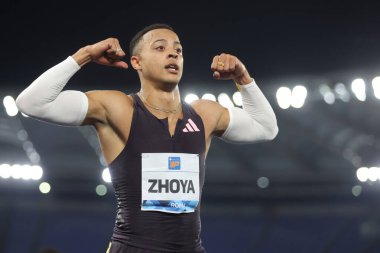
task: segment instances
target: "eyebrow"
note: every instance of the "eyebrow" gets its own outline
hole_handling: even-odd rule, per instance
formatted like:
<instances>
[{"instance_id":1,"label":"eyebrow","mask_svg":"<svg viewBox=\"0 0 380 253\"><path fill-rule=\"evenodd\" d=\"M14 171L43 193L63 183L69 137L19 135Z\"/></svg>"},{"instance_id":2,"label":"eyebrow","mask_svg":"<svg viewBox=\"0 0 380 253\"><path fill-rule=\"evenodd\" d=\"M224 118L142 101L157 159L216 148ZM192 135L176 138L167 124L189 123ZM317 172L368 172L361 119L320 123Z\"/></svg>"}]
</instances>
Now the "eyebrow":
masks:
<instances>
[{"instance_id":1,"label":"eyebrow","mask_svg":"<svg viewBox=\"0 0 380 253\"><path fill-rule=\"evenodd\" d=\"M159 39L155 41L151 44L155 44L153 43L164 41L162 42L167 42L167 40L165 39ZM179 41L174 41L174 44L182 45L181 44Z\"/></svg>"}]
</instances>

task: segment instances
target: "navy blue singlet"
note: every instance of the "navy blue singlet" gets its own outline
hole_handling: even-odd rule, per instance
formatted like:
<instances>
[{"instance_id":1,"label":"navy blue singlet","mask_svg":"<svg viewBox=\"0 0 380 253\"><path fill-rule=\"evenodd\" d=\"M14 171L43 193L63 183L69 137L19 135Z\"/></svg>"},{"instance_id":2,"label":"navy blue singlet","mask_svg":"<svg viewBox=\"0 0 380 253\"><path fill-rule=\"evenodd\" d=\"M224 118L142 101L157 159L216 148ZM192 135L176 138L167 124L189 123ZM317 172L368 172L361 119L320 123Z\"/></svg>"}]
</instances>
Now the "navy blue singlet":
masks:
<instances>
[{"instance_id":1,"label":"navy blue singlet","mask_svg":"<svg viewBox=\"0 0 380 253\"><path fill-rule=\"evenodd\" d=\"M192 107L186 103L182 103L183 119L178 119L174 135L170 136L168 125L168 119L159 119L149 112L137 94L131 94L134 101L134 109L129 137L124 149L109 166L112 181L117 201L117 215L112 240L116 242L136 248L154 252L158 251L165 252L204 252L200 237L201 228L200 213L200 201L194 212L177 214L153 211L141 211L141 189L142 174L141 167L141 153L180 153L199 154L199 191L202 192L205 175L205 150L206 152L204 125L202 120Z\"/></svg>"}]
</instances>

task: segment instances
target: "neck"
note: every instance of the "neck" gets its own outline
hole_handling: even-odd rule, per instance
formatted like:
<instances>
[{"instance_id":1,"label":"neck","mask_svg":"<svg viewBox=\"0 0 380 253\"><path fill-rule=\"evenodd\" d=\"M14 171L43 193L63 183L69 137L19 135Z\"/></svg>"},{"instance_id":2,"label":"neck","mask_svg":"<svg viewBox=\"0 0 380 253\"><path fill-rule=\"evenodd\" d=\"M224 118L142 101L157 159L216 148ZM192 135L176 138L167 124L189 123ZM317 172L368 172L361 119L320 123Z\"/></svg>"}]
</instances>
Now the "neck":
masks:
<instances>
[{"instance_id":1,"label":"neck","mask_svg":"<svg viewBox=\"0 0 380 253\"><path fill-rule=\"evenodd\" d=\"M139 92L143 99L146 104L150 107L157 110L171 112L175 113L179 111L180 107L180 102L181 102L179 90L177 84L173 89L167 90L161 89L151 85L142 84L142 86Z\"/></svg>"}]
</instances>

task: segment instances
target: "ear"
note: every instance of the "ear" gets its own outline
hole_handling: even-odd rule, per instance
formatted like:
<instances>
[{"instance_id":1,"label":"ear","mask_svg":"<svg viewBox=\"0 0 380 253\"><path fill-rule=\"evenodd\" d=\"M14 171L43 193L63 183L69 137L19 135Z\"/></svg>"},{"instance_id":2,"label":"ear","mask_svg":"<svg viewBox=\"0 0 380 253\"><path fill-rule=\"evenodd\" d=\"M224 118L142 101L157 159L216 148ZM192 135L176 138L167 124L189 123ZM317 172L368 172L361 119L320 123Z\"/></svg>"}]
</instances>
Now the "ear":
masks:
<instances>
[{"instance_id":1,"label":"ear","mask_svg":"<svg viewBox=\"0 0 380 253\"><path fill-rule=\"evenodd\" d=\"M141 70L140 60L139 57L134 55L135 56L131 56L131 61L130 59L131 65L135 70Z\"/></svg>"}]
</instances>

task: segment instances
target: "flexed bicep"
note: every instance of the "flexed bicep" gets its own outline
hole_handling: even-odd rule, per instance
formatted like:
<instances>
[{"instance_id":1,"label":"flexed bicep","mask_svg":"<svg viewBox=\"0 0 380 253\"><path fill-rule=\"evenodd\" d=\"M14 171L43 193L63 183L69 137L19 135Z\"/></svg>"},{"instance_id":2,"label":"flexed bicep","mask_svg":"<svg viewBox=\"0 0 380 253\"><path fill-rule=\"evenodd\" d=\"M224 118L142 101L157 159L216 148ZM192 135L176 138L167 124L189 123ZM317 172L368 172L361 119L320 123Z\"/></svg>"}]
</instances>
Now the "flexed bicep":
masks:
<instances>
[{"instance_id":1,"label":"flexed bicep","mask_svg":"<svg viewBox=\"0 0 380 253\"><path fill-rule=\"evenodd\" d=\"M106 110L106 106L103 102L104 99L107 99L107 96L106 91L87 91L85 94L88 100L88 108L84 119L81 125L94 125L98 123L106 123L107 121Z\"/></svg>"}]
</instances>

